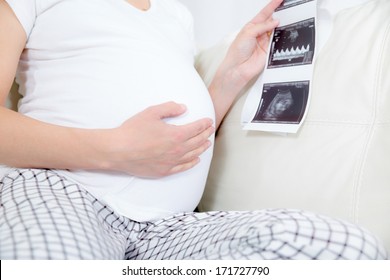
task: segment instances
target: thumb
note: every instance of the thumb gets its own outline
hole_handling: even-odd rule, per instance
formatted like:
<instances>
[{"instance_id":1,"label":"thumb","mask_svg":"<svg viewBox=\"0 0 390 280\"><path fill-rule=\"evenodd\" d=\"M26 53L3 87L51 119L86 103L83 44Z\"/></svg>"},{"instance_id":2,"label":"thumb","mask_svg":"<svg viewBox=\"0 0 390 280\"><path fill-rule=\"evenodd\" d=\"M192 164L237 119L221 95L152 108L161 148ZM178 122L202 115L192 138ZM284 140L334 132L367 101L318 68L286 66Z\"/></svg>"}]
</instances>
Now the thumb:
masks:
<instances>
[{"instance_id":1,"label":"thumb","mask_svg":"<svg viewBox=\"0 0 390 280\"><path fill-rule=\"evenodd\" d=\"M157 105L153 106L150 108L159 119L163 119L172 117L176 117L185 113L187 109L185 105L184 104L180 104L173 102L167 102Z\"/></svg>"},{"instance_id":2,"label":"thumb","mask_svg":"<svg viewBox=\"0 0 390 280\"><path fill-rule=\"evenodd\" d=\"M278 26L279 22L279 21L275 19L272 19L265 22L257 24L251 24L248 29L248 33L252 36L254 37L258 37L266 33L271 31Z\"/></svg>"}]
</instances>

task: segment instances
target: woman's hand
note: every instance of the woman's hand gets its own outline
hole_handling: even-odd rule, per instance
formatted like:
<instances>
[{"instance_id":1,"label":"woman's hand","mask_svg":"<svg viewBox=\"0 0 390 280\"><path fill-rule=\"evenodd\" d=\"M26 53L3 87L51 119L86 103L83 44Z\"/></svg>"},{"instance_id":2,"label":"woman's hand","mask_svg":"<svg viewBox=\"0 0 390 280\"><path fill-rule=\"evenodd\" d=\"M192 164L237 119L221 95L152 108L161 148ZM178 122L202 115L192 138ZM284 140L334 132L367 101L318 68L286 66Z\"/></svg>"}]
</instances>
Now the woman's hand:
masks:
<instances>
[{"instance_id":1,"label":"woman's hand","mask_svg":"<svg viewBox=\"0 0 390 280\"><path fill-rule=\"evenodd\" d=\"M249 22L242 28L231 45L224 60L218 69L214 78L209 87L209 90L213 100L216 112L217 121L216 122L217 128L220 123L233 102L241 91L248 83L252 79L264 69L269 41L270 39L269 35L278 24L279 22L273 19L272 15L277 7L282 3L282 0L273 0L265 7Z\"/></svg>"},{"instance_id":2,"label":"woman's hand","mask_svg":"<svg viewBox=\"0 0 390 280\"><path fill-rule=\"evenodd\" d=\"M243 88L250 80L264 69L269 42L270 38L270 34L279 22L273 19L272 15L277 7L281 4L282 0L273 0L263 9L249 22L242 28L231 45L224 62L225 71L229 71L232 79L231 81L238 84L236 85Z\"/></svg>"},{"instance_id":3,"label":"woman's hand","mask_svg":"<svg viewBox=\"0 0 390 280\"><path fill-rule=\"evenodd\" d=\"M185 106L172 102L162 104L150 107L129 119L118 128L109 131L107 144L109 144L108 153L106 158L111 161L103 168L112 170L123 171L141 177L155 178L169 175L187 170L196 165L199 161L199 156L212 145L208 138L214 133L213 121L210 119L202 119L189 124L179 126L168 124L163 120L166 118L177 117L186 111Z\"/></svg>"}]
</instances>

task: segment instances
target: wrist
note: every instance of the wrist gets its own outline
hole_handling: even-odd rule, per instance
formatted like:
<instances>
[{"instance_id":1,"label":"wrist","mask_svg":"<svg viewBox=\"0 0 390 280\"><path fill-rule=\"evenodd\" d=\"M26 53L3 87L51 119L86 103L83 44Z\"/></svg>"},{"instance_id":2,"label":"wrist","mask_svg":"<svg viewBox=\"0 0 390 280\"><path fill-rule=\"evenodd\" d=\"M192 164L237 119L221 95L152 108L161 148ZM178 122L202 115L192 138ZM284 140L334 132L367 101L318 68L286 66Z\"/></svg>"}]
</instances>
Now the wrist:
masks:
<instances>
[{"instance_id":1,"label":"wrist","mask_svg":"<svg viewBox=\"0 0 390 280\"><path fill-rule=\"evenodd\" d=\"M82 156L84 160L83 161L86 169L93 170L97 170L114 171L115 169L114 161L111 158L112 154L113 140L113 129L89 129L87 130L82 130L75 134L82 148L80 150L80 157Z\"/></svg>"},{"instance_id":2,"label":"wrist","mask_svg":"<svg viewBox=\"0 0 390 280\"><path fill-rule=\"evenodd\" d=\"M245 86L247 82L241 75L238 69L230 63L225 59L217 70L213 79L209 87L210 89L217 88L223 91L225 95L230 95L235 98L241 91Z\"/></svg>"}]
</instances>

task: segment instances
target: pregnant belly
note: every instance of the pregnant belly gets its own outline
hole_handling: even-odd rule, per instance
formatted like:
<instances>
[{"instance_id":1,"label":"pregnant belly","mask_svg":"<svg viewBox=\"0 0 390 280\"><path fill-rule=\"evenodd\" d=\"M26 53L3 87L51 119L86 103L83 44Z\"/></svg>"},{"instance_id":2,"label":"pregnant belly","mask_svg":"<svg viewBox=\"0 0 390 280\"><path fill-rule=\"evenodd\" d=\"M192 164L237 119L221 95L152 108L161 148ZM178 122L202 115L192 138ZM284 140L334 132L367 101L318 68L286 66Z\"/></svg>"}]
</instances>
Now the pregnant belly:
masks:
<instances>
[{"instance_id":1,"label":"pregnant belly","mask_svg":"<svg viewBox=\"0 0 390 280\"><path fill-rule=\"evenodd\" d=\"M119 213L134 220L141 221L156 220L177 213L182 212L193 211L199 202L203 192L212 157L212 148L210 148L200 156L200 163L191 169L181 173L158 179L149 179L134 177L116 191L108 192L101 198ZM182 98L174 101L187 105L187 111L183 116L166 120L172 124L185 124L203 118L214 118L214 110L208 92L204 90L203 92L197 90L197 94L190 99ZM209 140L214 141L213 136Z\"/></svg>"},{"instance_id":2,"label":"pregnant belly","mask_svg":"<svg viewBox=\"0 0 390 280\"><path fill-rule=\"evenodd\" d=\"M210 148L200 156L200 163L191 169L184 172L157 179L149 179L136 177L121 173L111 172L69 171L60 171L69 178L82 185L93 195L98 199L107 204L118 213L136 221L149 221L158 219L181 212L193 211L199 202L203 193L204 188L212 157L212 148ZM192 121L201 117L213 117L213 113L212 106L207 102L200 108L196 108L197 113L192 114L190 110L195 110L194 104L187 105L189 112L179 120L173 119L168 121L172 123ZM212 144L214 140L211 136ZM203 114L199 113L203 110ZM204 112L206 107L207 112Z\"/></svg>"},{"instance_id":3,"label":"pregnant belly","mask_svg":"<svg viewBox=\"0 0 390 280\"><path fill-rule=\"evenodd\" d=\"M214 108L207 89L192 64L187 61L175 59L173 55L172 58L162 57L155 57L153 67L131 68L131 62L123 63L117 63L109 69L118 69L114 71L95 72L88 84L86 81L89 71L84 71L84 76L74 75L72 84L81 84L73 91L72 87L62 94L54 95L48 95L50 99L64 97L69 101L55 100L47 104L62 104L54 109L52 105L39 111L29 110L29 102L23 108L37 118L58 124L89 128L108 128L117 127L129 118L150 106L172 101L186 105L187 110L183 115L164 120L170 124L179 125L186 124L204 118L214 119ZM111 172L95 172L79 170L59 172L83 186L98 199L106 203L115 211L134 220L140 221L153 220L184 211L193 211L197 205L202 195L212 156L212 147L200 156L200 163L188 171L159 179L150 179L140 178L121 173Z\"/></svg>"},{"instance_id":4,"label":"pregnant belly","mask_svg":"<svg viewBox=\"0 0 390 280\"><path fill-rule=\"evenodd\" d=\"M97 198L106 203L118 213L137 221L147 221L159 219L180 212L194 211L203 193L212 156L212 148L210 148L200 156L200 163L188 171L159 179L146 179L113 172L63 171L68 177L81 184ZM200 78L191 72L191 76L182 74L181 83L174 83L162 80L156 85L145 92L142 98L134 98L130 106L124 102L118 102L115 114L106 114L106 119L102 118L100 124L104 123L108 127L117 125L127 119L131 115L149 106L169 101L186 104L187 112L181 116L164 120L169 123L177 125L186 124L204 118L214 119L214 108L207 90ZM155 94L156 90L160 90L160 94ZM213 143L213 137L209 138Z\"/></svg>"}]
</instances>

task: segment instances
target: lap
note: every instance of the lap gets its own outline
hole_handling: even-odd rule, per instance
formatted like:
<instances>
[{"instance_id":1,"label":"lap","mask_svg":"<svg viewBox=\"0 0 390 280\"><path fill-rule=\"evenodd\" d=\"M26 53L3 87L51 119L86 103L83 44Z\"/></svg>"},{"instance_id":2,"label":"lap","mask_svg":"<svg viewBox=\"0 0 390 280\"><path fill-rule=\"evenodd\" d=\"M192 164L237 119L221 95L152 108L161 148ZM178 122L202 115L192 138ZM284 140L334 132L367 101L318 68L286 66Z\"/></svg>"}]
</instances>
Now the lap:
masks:
<instances>
[{"instance_id":1,"label":"lap","mask_svg":"<svg viewBox=\"0 0 390 280\"><path fill-rule=\"evenodd\" d=\"M343 221L305 211L289 209L267 209L256 211L220 211L200 213L184 213L153 222L139 223L114 213L110 208L93 197L78 185L50 170L26 170L13 170L0 181L0 259L120 259L124 257L128 259L379 259L386 258L386 252L374 236L360 227Z\"/></svg>"}]
</instances>

